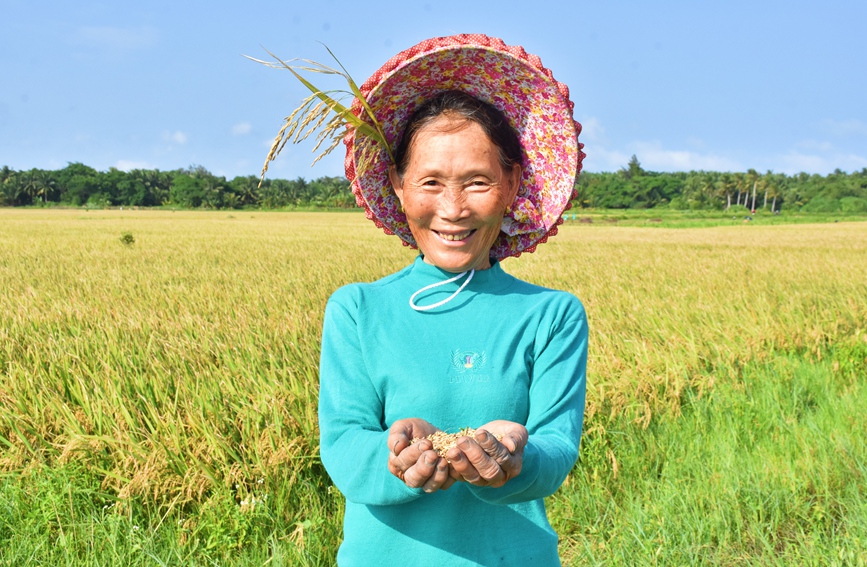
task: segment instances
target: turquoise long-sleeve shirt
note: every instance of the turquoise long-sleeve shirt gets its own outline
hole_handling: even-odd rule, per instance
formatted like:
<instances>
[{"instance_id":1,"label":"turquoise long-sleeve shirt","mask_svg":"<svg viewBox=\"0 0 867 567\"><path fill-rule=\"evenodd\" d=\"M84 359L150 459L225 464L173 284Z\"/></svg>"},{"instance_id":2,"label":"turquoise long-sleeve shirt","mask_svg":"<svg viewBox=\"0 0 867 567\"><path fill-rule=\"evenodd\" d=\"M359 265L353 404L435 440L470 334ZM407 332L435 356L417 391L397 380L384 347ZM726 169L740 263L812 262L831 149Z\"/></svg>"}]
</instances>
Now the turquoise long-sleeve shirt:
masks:
<instances>
[{"instance_id":1,"label":"turquoise long-sleeve shirt","mask_svg":"<svg viewBox=\"0 0 867 567\"><path fill-rule=\"evenodd\" d=\"M337 558L340 566L440 565L457 566L493 565L538 566L559 565L557 537L547 520L543 499L558 489L577 459L585 402L588 329L583 306L573 295L528 284L505 273L497 261L490 269L475 272L471 281L452 301L426 313L411 309L408 299L419 289L454 276L418 258L410 267L374 283L348 285L334 292L326 307L321 350L319 416L322 461L334 483L346 498L343 539ZM388 471L388 428L398 419L419 417L448 433L500 419L523 423L529 432L521 473L500 488L476 487L463 482L431 494L408 487ZM417 305L429 305L455 292L463 280L426 291L415 299Z\"/></svg>"}]
</instances>

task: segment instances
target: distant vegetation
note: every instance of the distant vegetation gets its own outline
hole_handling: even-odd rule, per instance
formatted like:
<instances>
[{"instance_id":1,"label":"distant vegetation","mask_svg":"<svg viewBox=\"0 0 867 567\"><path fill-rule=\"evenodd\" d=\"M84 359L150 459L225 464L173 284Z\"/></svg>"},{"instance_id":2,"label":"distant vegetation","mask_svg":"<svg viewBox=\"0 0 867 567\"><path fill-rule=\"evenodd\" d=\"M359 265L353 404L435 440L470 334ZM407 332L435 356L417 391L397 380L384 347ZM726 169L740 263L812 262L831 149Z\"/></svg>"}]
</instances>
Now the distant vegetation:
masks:
<instances>
[{"instance_id":1,"label":"distant vegetation","mask_svg":"<svg viewBox=\"0 0 867 567\"><path fill-rule=\"evenodd\" d=\"M614 173L582 173L578 182L576 206L613 209L627 209L666 208L678 210L723 210L739 206L751 210L819 212L867 213L867 168L848 174L838 169L826 176L802 173L796 175L768 172L762 174L752 169L744 173L714 172L701 171L662 173L644 171L637 158L633 156L628 165Z\"/></svg>"},{"instance_id":2,"label":"distant vegetation","mask_svg":"<svg viewBox=\"0 0 867 567\"><path fill-rule=\"evenodd\" d=\"M4 165L0 171L0 206L68 205L104 208L121 206L226 209L252 208L275 209L308 208L353 208L356 202L344 177L322 177L309 181L299 177L294 180L267 179L260 185L256 175L238 176L231 180L213 174L201 166L169 171L138 169L125 172L114 168L101 172L80 163L71 163L66 167L56 171L36 169L16 171ZM763 174L751 169L743 173L696 171L671 173L646 171L634 155L627 166L615 172L582 173L577 184L577 197L573 204L579 208L625 209L724 210L741 207L747 210L835 213L867 213L867 168L851 173L836 170L827 176L803 173L795 175L767 172Z\"/></svg>"},{"instance_id":3,"label":"distant vegetation","mask_svg":"<svg viewBox=\"0 0 867 567\"><path fill-rule=\"evenodd\" d=\"M15 171L6 166L0 169L0 206L62 205L95 207L99 208L124 206L137 207L164 207L221 209L258 208L272 209L305 207L351 208L357 206L347 181L344 177L322 177L308 182L300 177L291 181L281 179L265 180L259 187L259 178L253 175L236 177L231 180L213 174L201 166L169 171L138 169L125 172L114 168L101 172L80 163L72 163L63 169L54 171L37 169Z\"/></svg>"}]
</instances>

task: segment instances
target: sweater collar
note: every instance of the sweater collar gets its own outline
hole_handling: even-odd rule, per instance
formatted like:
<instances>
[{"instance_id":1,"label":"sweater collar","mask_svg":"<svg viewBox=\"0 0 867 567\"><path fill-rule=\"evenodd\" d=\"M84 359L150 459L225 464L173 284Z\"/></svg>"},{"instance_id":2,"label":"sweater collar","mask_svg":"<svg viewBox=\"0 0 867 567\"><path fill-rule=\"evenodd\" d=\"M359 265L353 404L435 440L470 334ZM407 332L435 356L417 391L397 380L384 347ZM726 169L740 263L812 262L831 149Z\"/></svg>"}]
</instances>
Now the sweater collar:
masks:
<instances>
[{"instance_id":1,"label":"sweater collar","mask_svg":"<svg viewBox=\"0 0 867 567\"><path fill-rule=\"evenodd\" d=\"M414 282L417 278L423 285L446 280L458 275L459 272L450 272L442 269L434 265L424 262L423 255L419 254L415 259L411 268L411 272ZM485 270L475 270L472 281L468 287L471 288L476 288L495 281L505 275L504 271L499 260L491 258L491 267ZM462 279L453 287L458 287Z\"/></svg>"},{"instance_id":2,"label":"sweater collar","mask_svg":"<svg viewBox=\"0 0 867 567\"><path fill-rule=\"evenodd\" d=\"M410 279L415 289L409 299L409 307L418 312L434 312L441 309L447 309L458 306L464 302L459 300L450 305L460 295L466 299L478 293L497 287L491 283L502 279L504 273L498 261L492 259L490 268L483 270L470 270L456 274L424 262L423 256L419 255L414 262L410 272Z\"/></svg>"}]
</instances>

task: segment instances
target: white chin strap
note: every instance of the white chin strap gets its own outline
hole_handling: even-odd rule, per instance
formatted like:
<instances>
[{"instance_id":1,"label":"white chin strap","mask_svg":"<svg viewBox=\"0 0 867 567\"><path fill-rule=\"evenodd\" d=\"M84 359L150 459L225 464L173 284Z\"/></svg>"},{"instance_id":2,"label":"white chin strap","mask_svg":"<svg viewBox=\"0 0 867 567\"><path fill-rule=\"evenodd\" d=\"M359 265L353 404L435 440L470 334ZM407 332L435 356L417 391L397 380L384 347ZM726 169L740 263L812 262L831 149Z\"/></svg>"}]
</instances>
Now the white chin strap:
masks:
<instances>
[{"instance_id":1,"label":"white chin strap","mask_svg":"<svg viewBox=\"0 0 867 567\"><path fill-rule=\"evenodd\" d=\"M418 290L410 297L409 302L410 307L417 311L422 312L431 310L446 304L455 298L466 286L472 280L475 270L471 270L463 272L449 279L426 286ZM428 290L456 281L456 280L469 273L466 279L457 290L452 295L445 299L431 305L423 306L419 306L414 303L415 298L420 294Z\"/></svg>"}]
</instances>

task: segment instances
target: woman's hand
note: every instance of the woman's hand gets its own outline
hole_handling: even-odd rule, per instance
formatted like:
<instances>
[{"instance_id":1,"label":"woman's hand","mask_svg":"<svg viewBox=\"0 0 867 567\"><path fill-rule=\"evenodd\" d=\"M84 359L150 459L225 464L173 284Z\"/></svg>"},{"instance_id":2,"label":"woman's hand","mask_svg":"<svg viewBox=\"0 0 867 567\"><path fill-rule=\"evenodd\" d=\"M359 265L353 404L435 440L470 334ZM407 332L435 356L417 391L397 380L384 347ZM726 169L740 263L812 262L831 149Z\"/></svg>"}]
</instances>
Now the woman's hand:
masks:
<instances>
[{"instance_id":1,"label":"woman's hand","mask_svg":"<svg viewBox=\"0 0 867 567\"><path fill-rule=\"evenodd\" d=\"M451 476L448 462L434 451L432 443L424 438L440 430L424 420L416 418L409 418L394 422L390 429L387 441L390 450L388 464L389 471L399 478L408 486L414 488L421 488L429 494L439 489L446 490L456 481ZM410 443L415 438L423 438L415 444Z\"/></svg>"},{"instance_id":2,"label":"woman's hand","mask_svg":"<svg viewBox=\"0 0 867 567\"><path fill-rule=\"evenodd\" d=\"M476 429L475 438L465 437L459 440L457 446L449 450L447 456L451 464L453 478L478 486L500 487L521 473L523 452L528 440L528 432L522 424L503 420L496 420L488 423Z\"/></svg>"}]
</instances>

